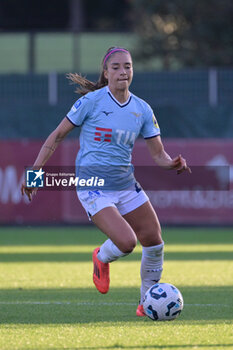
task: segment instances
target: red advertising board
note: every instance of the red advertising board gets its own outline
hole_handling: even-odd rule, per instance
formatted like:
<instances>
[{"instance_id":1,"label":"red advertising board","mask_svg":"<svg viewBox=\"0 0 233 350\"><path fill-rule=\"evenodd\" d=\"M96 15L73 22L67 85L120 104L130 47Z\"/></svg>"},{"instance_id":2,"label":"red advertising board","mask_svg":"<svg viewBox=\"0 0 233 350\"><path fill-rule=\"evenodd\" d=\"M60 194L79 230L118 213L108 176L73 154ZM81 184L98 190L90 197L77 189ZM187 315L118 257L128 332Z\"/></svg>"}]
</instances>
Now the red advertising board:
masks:
<instances>
[{"instance_id":1,"label":"red advertising board","mask_svg":"<svg viewBox=\"0 0 233 350\"><path fill-rule=\"evenodd\" d=\"M169 224L233 224L233 140L164 140L165 150L173 157L180 154L185 158L192 169L192 175L185 174L177 175L174 171L162 170L155 166L143 140L138 140L135 145L133 155L133 162L136 174L138 173L140 183L146 190L161 222ZM53 224L60 223L87 223L88 219L84 210L79 203L75 190L39 190L30 204L26 198L21 196L20 187L25 175L25 168L31 166L42 144L42 141L0 141L0 224L22 224L45 223ZM48 166L73 166L78 148L78 140L67 140L62 143L48 162ZM218 184L212 179L212 175L202 169L207 166L211 167ZM196 187L189 187L190 179L195 179ZM183 189L179 186L187 182L187 188ZM149 181L146 184L146 174L150 174ZM145 175L140 177L140 172ZM223 167L225 171L222 176ZM224 183L226 187L221 187Z\"/></svg>"}]
</instances>

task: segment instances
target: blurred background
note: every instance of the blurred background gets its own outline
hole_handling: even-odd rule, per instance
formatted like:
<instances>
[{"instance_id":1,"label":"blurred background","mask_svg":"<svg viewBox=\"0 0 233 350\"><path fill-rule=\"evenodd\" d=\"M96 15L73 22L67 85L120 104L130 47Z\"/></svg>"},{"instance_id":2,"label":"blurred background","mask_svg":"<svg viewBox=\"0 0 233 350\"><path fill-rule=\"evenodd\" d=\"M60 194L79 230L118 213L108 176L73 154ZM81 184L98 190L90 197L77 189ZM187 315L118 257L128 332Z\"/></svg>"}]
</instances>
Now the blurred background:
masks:
<instances>
[{"instance_id":1,"label":"blurred background","mask_svg":"<svg viewBox=\"0 0 233 350\"><path fill-rule=\"evenodd\" d=\"M185 0L154 0L102 0L97 2L93 0L48 0L33 1L0 0L0 7L0 166L0 224L89 223L87 218L77 199L74 191L40 191L30 205L20 194L20 186L24 177L25 167L32 165L44 140L63 118L79 96L74 93L75 87L65 78L68 72L80 72L91 80L97 80L102 57L110 46L121 46L131 50L135 71L131 91L148 102L153 109L158 120L166 149L171 156L182 154L195 172L195 166L213 166L220 182L229 181L228 190L222 191L210 187L208 191L200 188L190 191L163 191L149 192L150 198L163 224L216 224L220 225L233 224L233 37L232 33L233 13L233 4L231 0ZM78 127L63 143L50 160L49 165L73 165L78 148ZM134 164L146 166L152 164L143 140L139 138L134 149ZM221 169L224 165L228 170L228 179L221 177Z\"/></svg>"}]
</instances>

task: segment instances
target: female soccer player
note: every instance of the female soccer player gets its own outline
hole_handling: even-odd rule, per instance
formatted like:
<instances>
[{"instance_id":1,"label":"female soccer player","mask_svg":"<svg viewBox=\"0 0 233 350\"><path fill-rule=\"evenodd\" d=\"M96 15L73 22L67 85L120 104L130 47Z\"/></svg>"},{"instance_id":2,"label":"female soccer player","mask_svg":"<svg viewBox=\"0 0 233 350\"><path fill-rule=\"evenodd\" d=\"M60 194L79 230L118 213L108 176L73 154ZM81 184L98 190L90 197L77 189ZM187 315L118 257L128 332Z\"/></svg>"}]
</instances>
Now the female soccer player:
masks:
<instances>
[{"instance_id":1,"label":"female soccer player","mask_svg":"<svg viewBox=\"0 0 233 350\"><path fill-rule=\"evenodd\" d=\"M108 50L103 59L101 75L97 83L93 83L77 74L69 74L69 78L80 86L78 92L83 95L73 106L67 115L49 136L42 147L34 164L33 169L39 169L44 166L59 144L71 130L77 126L81 126L80 147L76 161L77 174L94 175L106 180L106 184L103 188L90 190L77 188L77 193L80 201L93 222L108 238L101 246L96 248L93 253L93 282L100 293L107 293L109 289L109 263L132 252L136 245L138 239L142 246L141 275L141 292L139 304L136 311L137 316L145 316L142 304L145 293L149 287L160 280L163 268L163 255L164 243L161 236L161 228L156 214L146 194L136 182L131 163L131 154L135 140L139 134L143 136L153 159L159 166L168 169L175 169L179 173L190 170L185 161L180 155L172 159L165 151L160 136L160 130L152 110L146 102L132 94L129 89L133 76L132 58L129 51L120 47L113 47ZM22 188L22 194L26 194L31 202L32 195L36 193L35 189L27 188L23 183Z\"/></svg>"}]
</instances>

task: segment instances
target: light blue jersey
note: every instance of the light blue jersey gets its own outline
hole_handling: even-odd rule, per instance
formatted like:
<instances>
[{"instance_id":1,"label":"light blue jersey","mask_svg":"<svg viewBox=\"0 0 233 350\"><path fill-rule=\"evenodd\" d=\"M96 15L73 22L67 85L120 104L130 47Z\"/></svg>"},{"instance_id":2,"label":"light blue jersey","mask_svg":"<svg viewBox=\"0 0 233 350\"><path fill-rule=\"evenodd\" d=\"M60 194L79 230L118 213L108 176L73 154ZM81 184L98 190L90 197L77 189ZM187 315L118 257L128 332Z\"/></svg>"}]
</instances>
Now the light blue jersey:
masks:
<instances>
[{"instance_id":1,"label":"light blue jersey","mask_svg":"<svg viewBox=\"0 0 233 350\"><path fill-rule=\"evenodd\" d=\"M118 190L127 188L132 185L135 180L133 174L133 167L131 163L131 155L136 138L141 134L146 139L160 135L160 130L158 124L151 108L146 102L131 93L128 99L124 104L120 104L111 93L108 87L105 87L89 93L77 100L67 115L68 120L73 124L81 127L80 140L80 148L76 160L76 176L83 177L85 173L87 177L94 176L105 180L104 189Z\"/></svg>"}]
</instances>

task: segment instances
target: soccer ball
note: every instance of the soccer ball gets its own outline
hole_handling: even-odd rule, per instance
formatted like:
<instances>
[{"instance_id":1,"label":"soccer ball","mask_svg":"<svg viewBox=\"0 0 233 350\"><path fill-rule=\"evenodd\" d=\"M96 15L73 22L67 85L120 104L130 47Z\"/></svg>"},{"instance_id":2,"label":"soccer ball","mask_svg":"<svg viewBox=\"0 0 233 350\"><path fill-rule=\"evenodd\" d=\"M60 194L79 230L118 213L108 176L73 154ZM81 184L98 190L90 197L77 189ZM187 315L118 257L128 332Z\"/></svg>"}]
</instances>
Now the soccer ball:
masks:
<instances>
[{"instance_id":1,"label":"soccer ball","mask_svg":"<svg viewBox=\"0 0 233 350\"><path fill-rule=\"evenodd\" d=\"M166 283L157 283L149 288L145 295L143 303L144 312L149 318L155 321L173 320L177 318L183 308L183 298L181 292L174 286L170 284Z\"/></svg>"}]
</instances>

